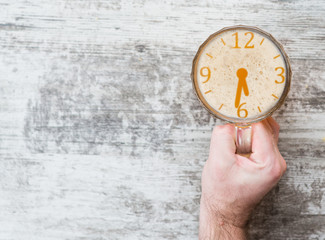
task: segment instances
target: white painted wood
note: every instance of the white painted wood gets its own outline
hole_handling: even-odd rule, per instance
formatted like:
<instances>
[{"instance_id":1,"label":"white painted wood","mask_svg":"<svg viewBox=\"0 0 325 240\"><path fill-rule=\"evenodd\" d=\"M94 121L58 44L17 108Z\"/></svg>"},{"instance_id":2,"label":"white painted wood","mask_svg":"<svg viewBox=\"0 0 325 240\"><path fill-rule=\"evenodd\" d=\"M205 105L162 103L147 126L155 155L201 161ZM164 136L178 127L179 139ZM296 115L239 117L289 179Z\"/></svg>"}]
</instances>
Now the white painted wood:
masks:
<instances>
[{"instance_id":1,"label":"white painted wood","mask_svg":"<svg viewBox=\"0 0 325 240\"><path fill-rule=\"evenodd\" d=\"M201 107L192 90L190 75L192 60L199 45L212 33L223 27L238 24L255 25L269 32L282 43L291 59L293 72L292 86L287 102L274 116L281 126L279 147L288 164L287 172L279 184L264 200L253 215L249 231L251 239L299 239L325 239L325 173L325 129L324 125L325 81L324 65L325 61L325 4L321 1L202 1L198 2L178 1L77 1L59 0L17 1L1 0L0 6L0 238L6 240L33 239L197 239L201 169L207 157L211 130L214 125L223 123L214 119Z\"/></svg>"}]
</instances>

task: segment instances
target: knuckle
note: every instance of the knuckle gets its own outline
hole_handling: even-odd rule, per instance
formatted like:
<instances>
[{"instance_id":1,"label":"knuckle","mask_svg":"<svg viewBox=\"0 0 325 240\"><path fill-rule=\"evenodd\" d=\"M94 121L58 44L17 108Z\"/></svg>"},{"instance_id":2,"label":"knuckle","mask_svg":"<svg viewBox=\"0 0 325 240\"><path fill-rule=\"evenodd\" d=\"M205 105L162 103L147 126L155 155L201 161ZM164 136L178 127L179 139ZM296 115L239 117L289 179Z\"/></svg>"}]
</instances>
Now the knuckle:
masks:
<instances>
[{"instance_id":1,"label":"knuckle","mask_svg":"<svg viewBox=\"0 0 325 240\"><path fill-rule=\"evenodd\" d=\"M283 173L285 173L287 169L287 165L285 160L282 158L283 166Z\"/></svg>"},{"instance_id":2,"label":"knuckle","mask_svg":"<svg viewBox=\"0 0 325 240\"><path fill-rule=\"evenodd\" d=\"M279 133L280 129L280 125L276 122L275 123L275 128L277 133Z\"/></svg>"},{"instance_id":3,"label":"knuckle","mask_svg":"<svg viewBox=\"0 0 325 240\"><path fill-rule=\"evenodd\" d=\"M277 164L273 164L275 165L271 168L270 174L272 179L276 180L280 179L283 173L283 171L281 166L278 162Z\"/></svg>"},{"instance_id":4,"label":"knuckle","mask_svg":"<svg viewBox=\"0 0 325 240\"><path fill-rule=\"evenodd\" d=\"M279 126L278 122L276 122L272 117L272 120L270 122L271 125L273 125L273 127L276 131L278 133L280 129L280 124Z\"/></svg>"},{"instance_id":5,"label":"knuckle","mask_svg":"<svg viewBox=\"0 0 325 240\"><path fill-rule=\"evenodd\" d=\"M280 128L280 126L277 121L276 122L273 118L273 123L276 128Z\"/></svg>"}]
</instances>

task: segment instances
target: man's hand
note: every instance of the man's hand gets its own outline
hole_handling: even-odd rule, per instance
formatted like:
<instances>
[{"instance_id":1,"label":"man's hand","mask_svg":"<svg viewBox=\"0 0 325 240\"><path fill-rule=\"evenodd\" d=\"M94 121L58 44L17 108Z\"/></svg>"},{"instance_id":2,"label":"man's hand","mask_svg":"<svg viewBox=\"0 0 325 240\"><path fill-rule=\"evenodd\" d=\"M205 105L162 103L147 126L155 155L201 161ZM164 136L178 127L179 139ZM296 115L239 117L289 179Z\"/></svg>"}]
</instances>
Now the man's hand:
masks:
<instances>
[{"instance_id":1,"label":"man's hand","mask_svg":"<svg viewBox=\"0 0 325 240\"><path fill-rule=\"evenodd\" d=\"M245 234L245 227L253 209L270 190L274 187L286 170L286 164L278 149L277 145L279 132L279 126L272 117L260 122L252 125L252 153L249 158L244 157L236 154L235 135L235 129L233 125L227 124L223 126L216 126L212 133L209 157L204 167L202 175L202 191L200 207L200 239L218 239L225 240L229 239L234 240L246 239Z\"/></svg>"}]
</instances>

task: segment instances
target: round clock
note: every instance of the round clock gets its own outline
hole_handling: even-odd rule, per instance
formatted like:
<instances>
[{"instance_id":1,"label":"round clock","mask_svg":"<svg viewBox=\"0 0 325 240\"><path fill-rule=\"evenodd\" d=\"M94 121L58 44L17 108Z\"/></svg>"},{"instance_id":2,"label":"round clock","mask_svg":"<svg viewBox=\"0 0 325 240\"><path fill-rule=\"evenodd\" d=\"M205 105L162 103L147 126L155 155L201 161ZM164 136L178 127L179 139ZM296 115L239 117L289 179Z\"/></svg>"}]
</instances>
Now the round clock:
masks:
<instances>
[{"instance_id":1,"label":"round clock","mask_svg":"<svg viewBox=\"0 0 325 240\"><path fill-rule=\"evenodd\" d=\"M289 90L291 77L291 70L288 58L281 44L272 36L259 28L239 25L231 27L224 28L210 36L200 47L193 61L192 70L192 78L195 91L199 99L207 110L215 116L226 121L234 123L238 126L246 126L251 123L259 121L271 115L284 101ZM237 138L237 141L242 140Z\"/></svg>"}]
</instances>

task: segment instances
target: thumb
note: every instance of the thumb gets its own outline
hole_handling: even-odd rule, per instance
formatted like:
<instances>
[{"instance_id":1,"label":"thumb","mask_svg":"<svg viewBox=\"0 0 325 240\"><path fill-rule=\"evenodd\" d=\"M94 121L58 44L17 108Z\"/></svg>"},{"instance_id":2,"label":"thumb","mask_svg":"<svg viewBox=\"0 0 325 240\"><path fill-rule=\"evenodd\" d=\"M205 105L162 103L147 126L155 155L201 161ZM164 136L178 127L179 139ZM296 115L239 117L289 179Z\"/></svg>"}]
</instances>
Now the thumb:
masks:
<instances>
[{"instance_id":1,"label":"thumb","mask_svg":"<svg viewBox=\"0 0 325 240\"><path fill-rule=\"evenodd\" d=\"M235 139L235 127L231 124L225 124L227 125L223 125L214 127L212 134L210 146L209 161L220 164L223 161L230 163L235 161L235 158L234 158L236 150Z\"/></svg>"}]
</instances>

